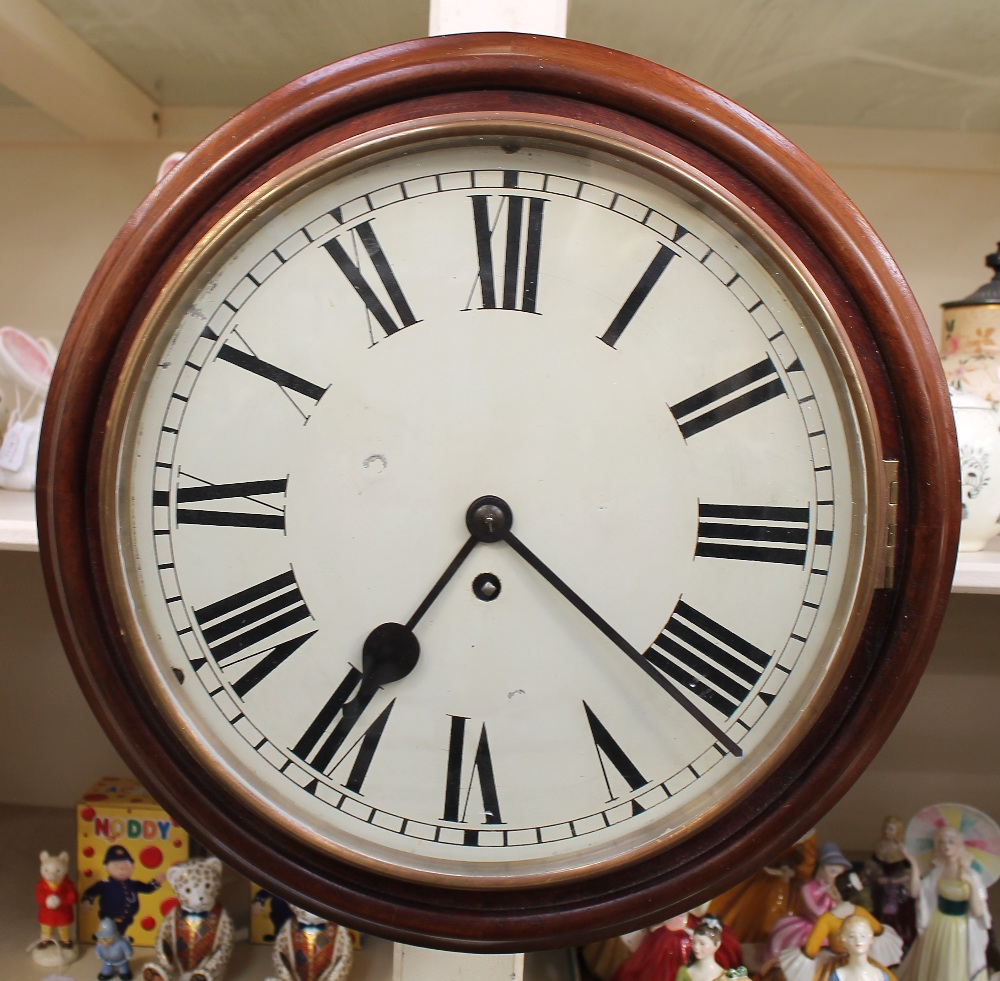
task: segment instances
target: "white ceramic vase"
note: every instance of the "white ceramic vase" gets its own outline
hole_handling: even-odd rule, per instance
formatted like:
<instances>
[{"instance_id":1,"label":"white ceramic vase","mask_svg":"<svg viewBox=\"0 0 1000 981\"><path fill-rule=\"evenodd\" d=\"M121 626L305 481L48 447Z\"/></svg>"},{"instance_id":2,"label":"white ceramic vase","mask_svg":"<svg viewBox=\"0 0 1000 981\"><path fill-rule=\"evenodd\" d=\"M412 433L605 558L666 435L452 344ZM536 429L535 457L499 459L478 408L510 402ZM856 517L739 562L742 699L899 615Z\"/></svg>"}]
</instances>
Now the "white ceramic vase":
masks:
<instances>
[{"instance_id":1,"label":"white ceramic vase","mask_svg":"<svg viewBox=\"0 0 1000 981\"><path fill-rule=\"evenodd\" d=\"M1000 416L986 400L951 388L950 393L955 418L959 449L961 474L962 516L959 551L977 551L983 549L988 541L1000 532Z\"/></svg>"}]
</instances>

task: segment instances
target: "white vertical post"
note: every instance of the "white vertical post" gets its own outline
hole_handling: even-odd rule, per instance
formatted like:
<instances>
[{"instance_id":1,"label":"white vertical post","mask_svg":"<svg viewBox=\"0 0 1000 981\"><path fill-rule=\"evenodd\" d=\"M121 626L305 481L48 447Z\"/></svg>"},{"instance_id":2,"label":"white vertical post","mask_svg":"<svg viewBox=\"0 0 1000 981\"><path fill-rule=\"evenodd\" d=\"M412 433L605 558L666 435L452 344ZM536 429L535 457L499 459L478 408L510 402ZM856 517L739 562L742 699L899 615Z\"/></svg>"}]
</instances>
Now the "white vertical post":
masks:
<instances>
[{"instance_id":1,"label":"white vertical post","mask_svg":"<svg viewBox=\"0 0 1000 981\"><path fill-rule=\"evenodd\" d=\"M492 955L447 952L405 945L396 943L394 947L393 972L393 981L521 981L523 974L524 953L513 953Z\"/></svg>"},{"instance_id":2,"label":"white vertical post","mask_svg":"<svg viewBox=\"0 0 1000 981\"><path fill-rule=\"evenodd\" d=\"M565 37L567 30L568 0L430 0L430 18L429 35L436 35L485 31L505 31Z\"/></svg>"},{"instance_id":3,"label":"white vertical post","mask_svg":"<svg viewBox=\"0 0 1000 981\"><path fill-rule=\"evenodd\" d=\"M438 35L493 31L504 31L566 37L568 0L430 0L429 35ZM393 949L393 981L523 981L524 953L513 953L493 955L448 952L395 943Z\"/></svg>"}]
</instances>

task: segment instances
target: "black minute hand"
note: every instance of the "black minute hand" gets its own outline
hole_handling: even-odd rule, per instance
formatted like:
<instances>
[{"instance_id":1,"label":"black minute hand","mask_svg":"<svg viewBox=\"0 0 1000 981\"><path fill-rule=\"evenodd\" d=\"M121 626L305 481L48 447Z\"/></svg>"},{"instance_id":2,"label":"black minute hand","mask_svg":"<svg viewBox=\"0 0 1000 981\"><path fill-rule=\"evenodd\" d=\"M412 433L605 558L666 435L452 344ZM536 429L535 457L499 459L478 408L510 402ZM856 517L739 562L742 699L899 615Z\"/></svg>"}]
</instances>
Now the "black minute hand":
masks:
<instances>
[{"instance_id":1,"label":"black minute hand","mask_svg":"<svg viewBox=\"0 0 1000 981\"><path fill-rule=\"evenodd\" d=\"M741 748L710 719L687 699L671 681L661 674L622 636L526 546L507 528L502 537L507 544L611 641L678 703L734 756L739 757L743 756Z\"/></svg>"}]
</instances>

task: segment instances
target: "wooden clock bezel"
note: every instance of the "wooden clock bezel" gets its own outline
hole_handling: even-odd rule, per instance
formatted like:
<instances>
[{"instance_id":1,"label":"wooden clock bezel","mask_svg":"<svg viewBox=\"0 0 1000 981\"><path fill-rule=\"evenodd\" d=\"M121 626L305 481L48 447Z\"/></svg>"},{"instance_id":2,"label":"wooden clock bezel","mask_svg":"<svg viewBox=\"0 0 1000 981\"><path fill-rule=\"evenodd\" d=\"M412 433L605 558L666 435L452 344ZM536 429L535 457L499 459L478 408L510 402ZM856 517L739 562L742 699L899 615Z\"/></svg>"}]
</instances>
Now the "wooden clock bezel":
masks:
<instances>
[{"instance_id":1,"label":"wooden clock bezel","mask_svg":"<svg viewBox=\"0 0 1000 981\"><path fill-rule=\"evenodd\" d=\"M406 942L477 951L520 950L570 944L629 929L694 905L740 879L816 822L861 773L892 729L913 691L931 650L950 590L959 527L958 465L952 416L940 364L915 302L885 248L843 194L813 162L753 115L689 79L631 56L571 41L513 35L469 35L409 42L350 58L291 83L247 109L203 142L146 199L110 247L78 307L50 390L39 455L38 484L39 535L46 580L60 633L81 686L117 749L158 798L216 853L269 889L355 927ZM538 112L580 120L650 139L691 163L765 217L819 284L844 323L875 407L875 423L886 458L900 461L893 588L877 591L860 641L837 694L806 739L738 808L668 852L557 886L495 890L446 889L373 873L313 852L273 828L180 752L134 670L112 603L98 492L105 431L118 372L156 295L189 248L239 200L291 164L333 141L404 120L474 110Z\"/></svg>"}]
</instances>

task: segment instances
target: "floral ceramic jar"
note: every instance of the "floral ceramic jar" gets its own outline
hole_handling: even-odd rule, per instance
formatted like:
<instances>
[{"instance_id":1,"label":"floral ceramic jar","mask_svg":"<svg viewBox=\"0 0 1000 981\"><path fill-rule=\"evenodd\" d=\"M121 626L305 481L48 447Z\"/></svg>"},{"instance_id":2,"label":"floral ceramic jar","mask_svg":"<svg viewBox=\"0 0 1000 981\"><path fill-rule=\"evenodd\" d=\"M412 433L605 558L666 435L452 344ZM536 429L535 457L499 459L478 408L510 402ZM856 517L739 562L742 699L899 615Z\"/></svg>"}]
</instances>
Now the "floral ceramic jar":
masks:
<instances>
[{"instance_id":1,"label":"floral ceramic jar","mask_svg":"<svg viewBox=\"0 0 1000 981\"><path fill-rule=\"evenodd\" d=\"M962 510L959 550L968 552L982 550L989 540L1000 532L1000 438L1000 415L988 401L951 387L950 392L955 417L960 459Z\"/></svg>"},{"instance_id":2,"label":"floral ceramic jar","mask_svg":"<svg viewBox=\"0 0 1000 981\"><path fill-rule=\"evenodd\" d=\"M948 383L951 388L982 398L995 407L1000 407L1000 243L997 251L986 257L986 265L994 271L994 278L965 299L942 304L943 314L943 332L941 348L942 361Z\"/></svg>"}]
</instances>

